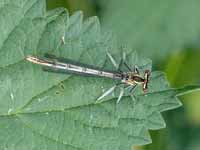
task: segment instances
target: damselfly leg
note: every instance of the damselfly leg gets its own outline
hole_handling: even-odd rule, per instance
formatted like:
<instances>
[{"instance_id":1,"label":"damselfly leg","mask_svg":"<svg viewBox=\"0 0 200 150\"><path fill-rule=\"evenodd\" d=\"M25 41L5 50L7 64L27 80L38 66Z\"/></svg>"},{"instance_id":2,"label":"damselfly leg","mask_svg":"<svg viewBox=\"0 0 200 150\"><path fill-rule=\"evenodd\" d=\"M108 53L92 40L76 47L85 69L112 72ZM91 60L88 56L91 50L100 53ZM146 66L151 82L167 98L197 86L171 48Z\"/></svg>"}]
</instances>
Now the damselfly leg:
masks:
<instances>
[{"instance_id":1,"label":"damselfly leg","mask_svg":"<svg viewBox=\"0 0 200 150\"><path fill-rule=\"evenodd\" d=\"M119 103L121 99L124 94L125 90L124 92L124 88L120 88L120 93L117 100L117 103Z\"/></svg>"},{"instance_id":2,"label":"damselfly leg","mask_svg":"<svg viewBox=\"0 0 200 150\"><path fill-rule=\"evenodd\" d=\"M96 101L96 103L100 102L103 98L109 95L116 89L117 85L115 85L109 89L100 96Z\"/></svg>"},{"instance_id":3,"label":"damselfly leg","mask_svg":"<svg viewBox=\"0 0 200 150\"><path fill-rule=\"evenodd\" d=\"M119 64L118 66L115 60L109 52L107 52L107 55L112 64L115 68L116 69L118 70L119 68Z\"/></svg>"},{"instance_id":4,"label":"damselfly leg","mask_svg":"<svg viewBox=\"0 0 200 150\"><path fill-rule=\"evenodd\" d=\"M137 85L137 84L133 86L131 86L130 93L132 93L135 89Z\"/></svg>"},{"instance_id":5,"label":"damselfly leg","mask_svg":"<svg viewBox=\"0 0 200 150\"><path fill-rule=\"evenodd\" d=\"M112 64L118 71L122 72L121 67L122 69L123 64L129 71L132 71L128 64L125 62L124 58L121 58L120 62L118 65L117 63L113 57L108 51L107 54L107 55Z\"/></svg>"},{"instance_id":6,"label":"damselfly leg","mask_svg":"<svg viewBox=\"0 0 200 150\"><path fill-rule=\"evenodd\" d=\"M98 98L96 102L98 102L102 100L102 99L110 94L118 87L122 85L124 87L120 87L120 91L117 101L117 103L119 103L121 99L125 92L126 88L126 86L128 86L127 88L131 88L130 92L131 91L133 91L133 90L136 86L136 85L132 87L132 86L124 84L126 83L121 82L117 84L109 89L105 92ZM121 70L122 65L124 65L130 72L132 71L130 67L128 65L123 58L120 61L119 65L117 64L115 60L109 52L107 52L108 57L113 66L121 73L124 73Z\"/></svg>"},{"instance_id":7,"label":"damselfly leg","mask_svg":"<svg viewBox=\"0 0 200 150\"><path fill-rule=\"evenodd\" d=\"M107 90L98 98L96 102L100 102L103 98L109 95L113 92L114 92L115 89L121 84L123 83L119 83L115 85L114 86ZM107 52L107 55L111 63L115 68L116 69L121 72L123 72L119 70L119 66L116 62L115 60L109 52Z\"/></svg>"},{"instance_id":8,"label":"damselfly leg","mask_svg":"<svg viewBox=\"0 0 200 150\"><path fill-rule=\"evenodd\" d=\"M139 74L139 70L137 65L135 65L133 70L134 70L135 73Z\"/></svg>"}]
</instances>

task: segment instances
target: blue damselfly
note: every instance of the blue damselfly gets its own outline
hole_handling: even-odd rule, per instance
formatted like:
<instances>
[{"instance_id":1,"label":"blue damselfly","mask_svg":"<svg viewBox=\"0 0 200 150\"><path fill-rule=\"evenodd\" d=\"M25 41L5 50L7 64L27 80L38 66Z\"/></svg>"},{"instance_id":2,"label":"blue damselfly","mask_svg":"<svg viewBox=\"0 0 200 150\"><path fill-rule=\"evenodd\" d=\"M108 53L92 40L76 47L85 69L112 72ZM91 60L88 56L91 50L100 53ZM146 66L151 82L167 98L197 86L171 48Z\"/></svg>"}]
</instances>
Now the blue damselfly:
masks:
<instances>
[{"instance_id":1,"label":"blue damselfly","mask_svg":"<svg viewBox=\"0 0 200 150\"><path fill-rule=\"evenodd\" d=\"M84 67L88 65L78 65L69 61L67 62L62 59L52 55L46 55L43 57L31 56L27 56L26 59L27 60L33 63L48 67L55 70L59 70L68 71L73 73L77 73L81 75L89 75L102 77L109 78L116 80L119 80L120 82L109 89L98 98L97 101L101 100L106 96L113 92L116 88L117 87L122 84L126 85L131 88L130 93L134 90L137 85L141 85L144 92L145 93L147 92L149 80L150 72L150 70L146 70L145 69L143 77L140 73L138 67L136 66L132 69L123 61L121 61L119 65L120 67L123 63L126 66L129 71L128 72L124 72L117 68L116 65L117 64L113 57L108 52L107 54L113 65L114 66L115 66L117 70L116 72L112 71L107 71L99 69L97 69L93 67ZM122 88L118 97L117 103L119 102L124 94L124 89Z\"/></svg>"}]
</instances>

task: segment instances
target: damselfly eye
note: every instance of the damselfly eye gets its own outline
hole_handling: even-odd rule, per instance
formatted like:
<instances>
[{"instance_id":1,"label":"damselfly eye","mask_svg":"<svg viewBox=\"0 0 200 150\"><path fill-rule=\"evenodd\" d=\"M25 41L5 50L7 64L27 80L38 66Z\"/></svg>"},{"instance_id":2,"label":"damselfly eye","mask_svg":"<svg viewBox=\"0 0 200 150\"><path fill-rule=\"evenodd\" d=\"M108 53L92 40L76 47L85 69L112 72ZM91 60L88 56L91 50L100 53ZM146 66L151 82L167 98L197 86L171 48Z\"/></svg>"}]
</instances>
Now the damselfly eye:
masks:
<instances>
[{"instance_id":1,"label":"damselfly eye","mask_svg":"<svg viewBox=\"0 0 200 150\"><path fill-rule=\"evenodd\" d=\"M149 79L150 75L150 71L148 70L146 70L144 74L144 81L143 86L143 90L146 94L148 87Z\"/></svg>"},{"instance_id":2,"label":"damselfly eye","mask_svg":"<svg viewBox=\"0 0 200 150\"><path fill-rule=\"evenodd\" d=\"M143 86L143 92L146 93L147 93L148 87L147 89L147 84L144 83Z\"/></svg>"},{"instance_id":3,"label":"damselfly eye","mask_svg":"<svg viewBox=\"0 0 200 150\"><path fill-rule=\"evenodd\" d=\"M133 76L132 79L133 80L137 82L141 82L140 83L144 82L144 79L138 76Z\"/></svg>"},{"instance_id":4,"label":"damselfly eye","mask_svg":"<svg viewBox=\"0 0 200 150\"><path fill-rule=\"evenodd\" d=\"M144 77L145 80L149 81L150 73L150 71L149 70L145 70Z\"/></svg>"}]
</instances>

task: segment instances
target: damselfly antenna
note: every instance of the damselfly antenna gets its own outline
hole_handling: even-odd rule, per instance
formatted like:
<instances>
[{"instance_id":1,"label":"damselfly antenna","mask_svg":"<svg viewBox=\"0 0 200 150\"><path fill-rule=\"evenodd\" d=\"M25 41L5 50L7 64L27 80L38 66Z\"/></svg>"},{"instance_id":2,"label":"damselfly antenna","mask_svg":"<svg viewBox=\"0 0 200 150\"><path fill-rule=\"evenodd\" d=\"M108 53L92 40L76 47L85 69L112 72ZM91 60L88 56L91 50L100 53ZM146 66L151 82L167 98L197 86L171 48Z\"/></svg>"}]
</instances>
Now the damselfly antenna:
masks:
<instances>
[{"instance_id":1,"label":"damselfly antenna","mask_svg":"<svg viewBox=\"0 0 200 150\"><path fill-rule=\"evenodd\" d=\"M111 88L109 89L104 93L97 99L97 102L101 101L103 98L110 94L119 86L120 86L120 93L117 100L118 104L124 94L124 90L128 88L130 88L130 92L133 92L137 85L141 85L144 92L145 93L147 92L150 74L150 70L145 70L144 75L145 76L141 76L139 70L137 66L136 67L135 65L133 70L122 60L118 66L115 60L111 55L110 53L107 53L108 57L113 65L115 67L117 71L116 72L112 71L106 71L98 69L94 69L94 67L85 67L88 65L79 65L72 63L68 61L64 61L63 57L62 59L52 55L46 55L45 57L41 58L42 57L28 56L27 55L26 60L30 61L30 62L51 68L55 70L61 70L79 74L82 75L86 75L84 74L95 76L110 78L116 80L120 81L120 82ZM122 72L119 67L123 64L130 71L126 72ZM125 85L123 89L120 85ZM48 70L49 72L49 69L45 69Z\"/></svg>"}]
</instances>

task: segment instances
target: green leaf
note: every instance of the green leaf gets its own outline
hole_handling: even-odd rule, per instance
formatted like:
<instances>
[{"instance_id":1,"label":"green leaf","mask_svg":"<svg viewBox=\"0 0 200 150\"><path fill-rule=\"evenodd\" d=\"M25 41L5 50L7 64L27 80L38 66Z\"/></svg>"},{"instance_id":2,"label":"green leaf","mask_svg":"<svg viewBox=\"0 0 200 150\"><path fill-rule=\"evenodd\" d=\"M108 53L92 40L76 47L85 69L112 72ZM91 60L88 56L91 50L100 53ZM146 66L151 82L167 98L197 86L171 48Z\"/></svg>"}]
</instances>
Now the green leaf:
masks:
<instances>
[{"instance_id":1,"label":"green leaf","mask_svg":"<svg viewBox=\"0 0 200 150\"><path fill-rule=\"evenodd\" d=\"M0 21L3 22L0 26L2 35L0 38L0 131L0 149L44 149L97 150L130 149L132 145L142 145L152 142L148 133L149 129L156 130L165 127L165 123L160 113L163 111L179 107L181 103L175 96L190 90L199 89L200 86L193 86L180 89L170 89L163 73L157 71L152 73L149 88L149 93L145 96L139 86L135 91L133 96L125 95L118 105L116 99L118 95L117 91L103 102L96 104L96 99L101 95L103 91L116 83L112 80L93 77L84 77L65 74L60 74L43 72L40 66L25 61L25 56L33 54L39 56L47 52L83 63L105 68L106 69L113 69L105 54L108 50L119 63L121 55L121 50L127 54L127 64L140 66L140 71L151 68L151 61L141 57L131 50L126 48L119 48L116 40L108 33L103 33L100 29L100 25L96 16L83 21L83 16L81 12L77 12L69 17L68 13L65 9L59 8L45 13L45 1L41 0L29 1L12 1L6 0L0 6ZM62 41L64 36L65 42Z\"/></svg>"},{"instance_id":2,"label":"green leaf","mask_svg":"<svg viewBox=\"0 0 200 150\"><path fill-rule=\"evenodd\" d=\"M127 43L144 55L152 58L155 60L162 60L162 58L171 52L177 51L181 49L195 41L199 38L200 21L199 20L200 16L199 9L200 1L196 0L181 0L156 0L152 1L144 0L125 0L122 4L121 0L111 0L109 1L101 1L104 11L102 17L102 21L106 28L109 28L117 34L122 41Z\"/></svg>"}]
</instances>

